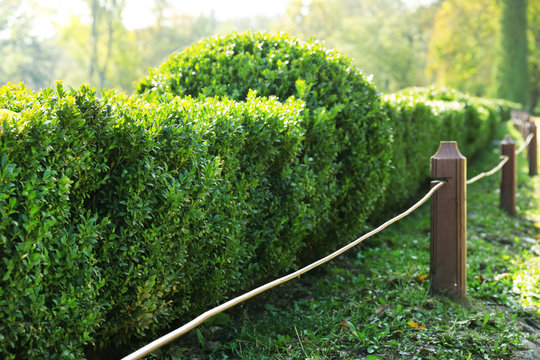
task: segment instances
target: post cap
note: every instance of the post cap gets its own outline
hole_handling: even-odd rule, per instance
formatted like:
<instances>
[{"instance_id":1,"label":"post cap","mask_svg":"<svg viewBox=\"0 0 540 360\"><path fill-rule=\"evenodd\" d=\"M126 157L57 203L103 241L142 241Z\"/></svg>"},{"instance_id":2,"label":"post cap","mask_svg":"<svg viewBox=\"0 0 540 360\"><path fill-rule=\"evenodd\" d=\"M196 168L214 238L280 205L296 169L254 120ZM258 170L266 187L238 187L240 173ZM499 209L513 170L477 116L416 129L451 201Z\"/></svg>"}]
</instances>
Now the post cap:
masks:
<instances>
[{"instance_id":1,"label":"post cap","mask_svg":"<svg viewBox=\"0 0 540 360\"><path fill-rule=\"evenodd\" d=\"M512 138L508 135L501 141L501 144L505 144L506 145L511 144L515 144L515 143Z\"/></svg>"},{"instance_id":2,"label":"post cap","mask_svg":"<svg viewBox=\"0 0 540 360\"><path fill-rule=\"evenodd\" d=\"M436 154L435 154L430 158L435 159L466 159L460 152L457 145L457 141L441 141L440 146Z\"/></svg>"}]
</instances>

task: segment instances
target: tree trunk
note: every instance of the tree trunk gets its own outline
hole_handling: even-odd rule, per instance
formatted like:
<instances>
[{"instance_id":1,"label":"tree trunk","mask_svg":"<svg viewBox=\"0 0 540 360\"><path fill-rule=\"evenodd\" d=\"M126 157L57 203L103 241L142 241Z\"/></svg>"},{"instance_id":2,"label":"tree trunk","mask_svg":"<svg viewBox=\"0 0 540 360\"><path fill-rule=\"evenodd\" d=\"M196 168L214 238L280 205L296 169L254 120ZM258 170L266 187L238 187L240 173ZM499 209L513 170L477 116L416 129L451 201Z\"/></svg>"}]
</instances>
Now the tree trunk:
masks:
<instances>
[{"instance_id":1,"label":"tree trunk","mask_svg":"<svg viewBox=\"0 0 540 360\"><path fill-rule=\"evenodd\" d=\"M495 70L496 72L495 78L496 82L497 96L509 100L521 103L524 107L528 104L529 88L528 59L527 28L527 0L501 0L501 34L500 51Z\"/></svg>"},{"instance_id":2,"label":"tree trunk","mask_svg":"<svg viewBox=\"0 0 540 360\"><path fill-rule=\"evenodd\" d=\"M98 30L99 14L99 5L98 0L91 0L91 6L92 28L92 49L90 61L89 77L91 81L94 79L94 75L98 68L98 48L99 34Z\"/></svg>"}]
</instances>

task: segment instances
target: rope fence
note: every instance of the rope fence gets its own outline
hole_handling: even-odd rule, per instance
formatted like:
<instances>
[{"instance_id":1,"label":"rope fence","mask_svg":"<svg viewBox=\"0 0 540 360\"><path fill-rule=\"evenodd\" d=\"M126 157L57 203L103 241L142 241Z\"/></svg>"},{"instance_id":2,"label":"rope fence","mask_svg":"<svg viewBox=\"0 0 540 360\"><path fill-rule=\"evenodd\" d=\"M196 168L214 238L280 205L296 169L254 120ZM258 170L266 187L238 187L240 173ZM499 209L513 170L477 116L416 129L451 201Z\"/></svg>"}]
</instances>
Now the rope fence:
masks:
<instances>
[{"instance_id":1,"label":"rope fence","mask_svg":"<svg viewBox=\"0 0 540 360\"><path fill-rule=\"evenodd\" d=\"M177 329L148 344L142 348L123 358L122 360L136 360L163 346L173 340L183 335L201 324L205 321L214 316L251 298L270 289L294 279L311 270L341 255L365 240L380 232L392 224L406 217L432 197L434 193L447 183L442 181L437 181L428 193L416 203L404 212L389 220L370 232L367 233L354 241L323 258L288 275L282 277L235 298L204 313Z\"/></svg>"},{"instance_id":2,"label":"rope fence","mask_svg":"<svg viewBox=\"0 0 540 360\"><path fill-rule=\"evenodd\" d=\"M516 174L515 157L528 147L528 155L529 161L537 151L531 147L537 147L535 127L527 125L527 129L535 129L529 132L523 145L517 151L511 138L507 137L501 142L501 162L490 171L481 173L466 181L466 159L459 151L455 142L442 142L437 153L431 157L431 177L439 180L433 181L429 192L410 208L345 246L317 261L294 272L263 285L205 312L179 328L161 337L123 358L122 360L137 360L197 327L210 318L255 296L298 277L307 272L341 255L396 222L407 216L433 197L431 204L430 256L431 293L449 295L466 298L466 187L501 170L501 208L511 214L515 213ZM515 124L521 124L519 119L513 119Z\"/></svg>"},{"instance_id":3,"label":"rope fence","mask_svg":"<svg viewBox=\"0 0 540 360\"><path fill-rule=\"evenodd\" d=\"M511 116L514 127L520 132L522 136L528 140L528 146L524 145L517 150L520 152L526 147L528 148L527 157L529 164L529 175L533 176L538 174L538 158L537 154L538 150L538 145L537 126L535 121L535 118L531 117L527 112L519 111L512 111ZM536 121L538 121L537 117Z\"/></svg>"},{"instance_id":4,"label":"rope fence","mask_svg":"<svg viewBox=\"0 0 540 360\"><path fill-rule=\"evenodd\" d=\"M534 135L533 133L529 133L525 141L520 148L515 151L515 154L518 155L526 148L528 147L534 137Z\"/></svg>"},{"instance_id":5,"label":"rope fence","mask_svg":"<svg viewBox=\"0 0 540 360\"><path fill-rule=\"evenodd\" d=\"M490 176L494 174L500 170L509 160L510 158L507 156L501 156L502 160L500 163L491 170L487 172L483 172L472 178L466 181L466 184L469 185L474 183L485 177Z\"/></svg>"}]
</instances>

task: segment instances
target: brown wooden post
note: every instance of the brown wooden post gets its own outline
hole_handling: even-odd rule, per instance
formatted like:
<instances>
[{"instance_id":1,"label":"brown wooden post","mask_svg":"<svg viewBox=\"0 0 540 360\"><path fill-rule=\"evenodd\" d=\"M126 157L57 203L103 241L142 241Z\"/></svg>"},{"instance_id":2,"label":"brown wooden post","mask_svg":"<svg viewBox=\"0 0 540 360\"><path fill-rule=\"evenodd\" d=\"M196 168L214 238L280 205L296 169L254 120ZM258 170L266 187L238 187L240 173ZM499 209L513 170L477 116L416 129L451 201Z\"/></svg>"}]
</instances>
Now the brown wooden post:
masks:
<instances>
[{"instance_id":1,"label":"brown wooden post","mask_svg":"<svg viewBox=\"0 0 540 360\"><path fill-rule=\"evenodd\" d=\"M450 142L441 142L438 152L431 157L431 177L444 180L448 183L434 194L431 201L431 244L430 257L431 293L466 299L466 159L459 151L455 141Z\"/></svg>"},{"instance_id":2,"label":"brown wooden post","mask_svg":"<svg viewBox=\"0 0 540 360\"><path fill-rule=\"evenodd\" d=\"M528 147L529 174L531 176L538 175L537 162L538 162L537 157L538 144L537 139L538 138L537 127L534 121L529 121L529 129L528 133L534 135Z\"/></svg>"},{"instance_id":3,"label":"brown wooden post","mask_svg":"<svg viewBox=\"0 0 540 360\"><path fill-rule=\"evenodd\" d=\"M510 215L514 215L516 211L516 166L515 143L508 135L500 144L501 155L506 156L510 159L503 165L501 173L500 190L500 208L504 210Z\"/></svg>"}]
</instances>

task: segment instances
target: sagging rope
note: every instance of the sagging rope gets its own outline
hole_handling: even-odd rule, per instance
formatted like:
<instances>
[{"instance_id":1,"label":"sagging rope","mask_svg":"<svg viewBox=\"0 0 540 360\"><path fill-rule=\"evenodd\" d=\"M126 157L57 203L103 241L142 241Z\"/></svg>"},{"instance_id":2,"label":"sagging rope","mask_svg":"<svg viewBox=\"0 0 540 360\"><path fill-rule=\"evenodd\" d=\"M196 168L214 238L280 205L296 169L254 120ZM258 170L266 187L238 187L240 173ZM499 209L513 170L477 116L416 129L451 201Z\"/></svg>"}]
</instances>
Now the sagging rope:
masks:
<instances>
[{"instance_id":1,"label":"sagging rope","mask_svg":"<svg viewBox=\"0 0 540 360\"><path fill-rule=\"evenodd\" d=\"M505 155L502 155L501 158L502 159L500 163L495 167L491 170L487 172L483 172L472 178L466 181L467 186L468 185L476 182L484 177L491 176L503 167L509 159L509 157ZM515 151L516 156L520 154L530 143L534 137L534 134L529 134L526 139L525 141L520 148Z\"/></svg>"},{"instance_id":2,"label":"sagging rope","mask_svg":"<svg viewBox=\"0 0 540 360\"><path fill-rule=\"evenodd\" d=\"M331 260L349 250L365 240L381 231L390 225L402 219L411 213L423 204L440 188L447 183L442 181L436 184L423 198L404 212L389 220L375 229L329 255L297 271L261 286L249 292L228 301L202 314L186 324L154 341L125 357L121 360L137 360L188 332L210 318L224 311L261 293L279 285L289 281Z\"/></svg>"},{"instance_id":3,"label":"sagging rope","mask_svg":"<svg viewBox=\"0 0 540 360\"><path fill-rule=\"evenodd\" d=\"M532 133L530 133L527 137L524 143L520 148L515 151L515 154L518 155L528 146L534 137L534 134Z\"/></svg>"},{"instance_id":4,"label":"sagging rope","mask_svg":"<svg viewBox=\"0 0 540 360\"><path fill-rule=\"evenodd\" d=\"M502 168L506 163L509 159L509 157L505 155L504 155L500 157L502 158L502 160L498 165L491 170L487 172L483 172L472 178L466 181L467 186L468 185L473 183L476 182L484 177L486 177L492 175Z\"/></svg>"}]
</instances>

